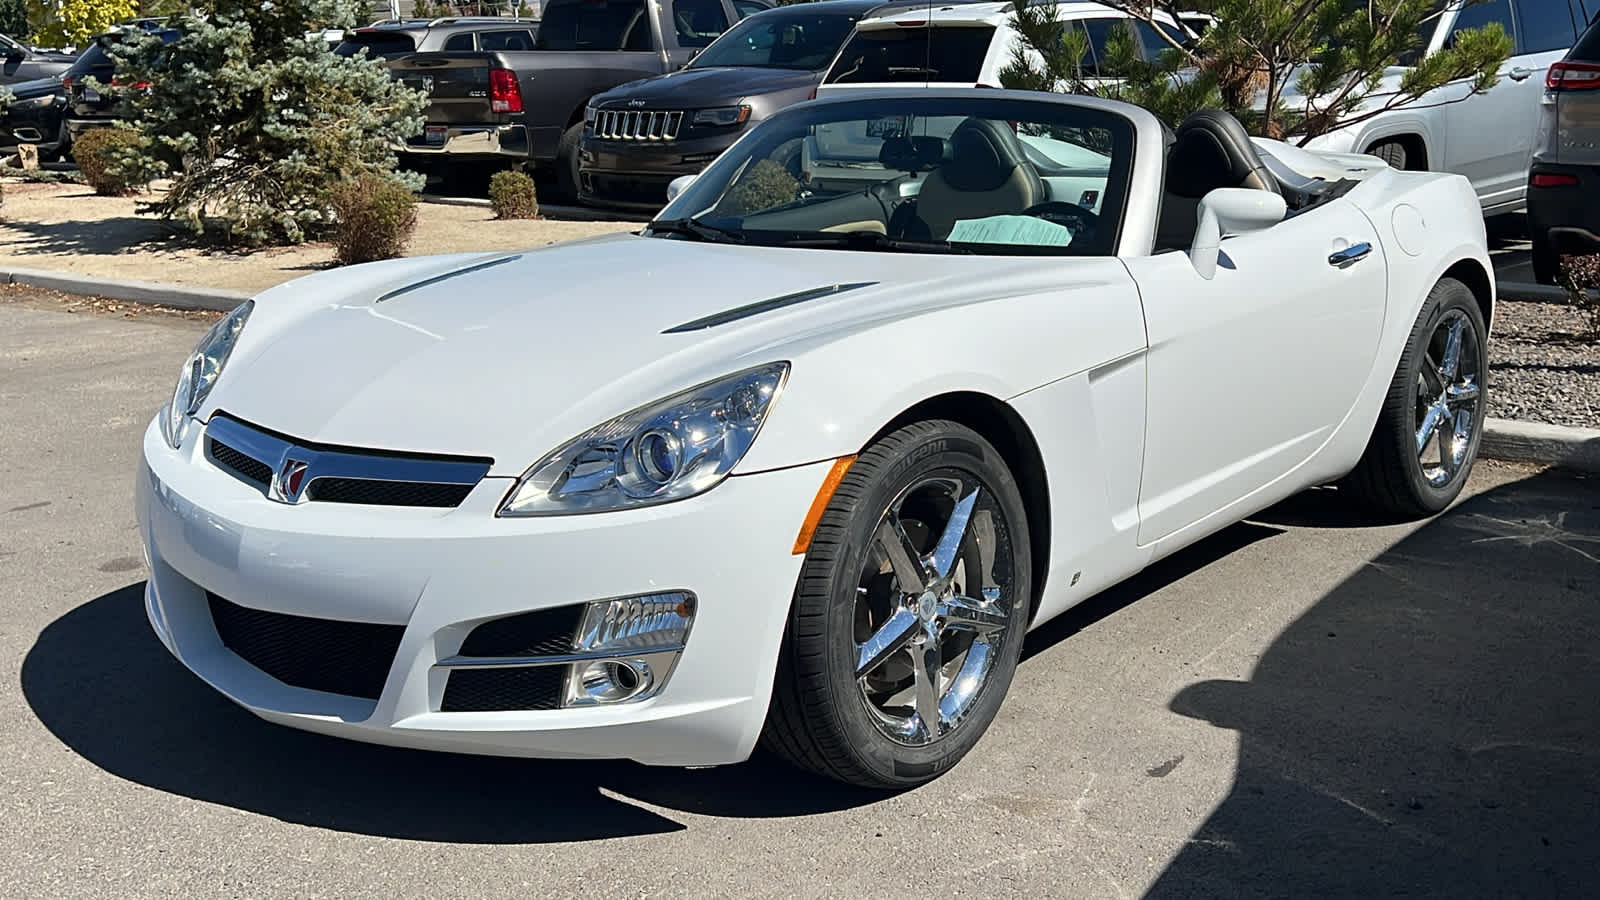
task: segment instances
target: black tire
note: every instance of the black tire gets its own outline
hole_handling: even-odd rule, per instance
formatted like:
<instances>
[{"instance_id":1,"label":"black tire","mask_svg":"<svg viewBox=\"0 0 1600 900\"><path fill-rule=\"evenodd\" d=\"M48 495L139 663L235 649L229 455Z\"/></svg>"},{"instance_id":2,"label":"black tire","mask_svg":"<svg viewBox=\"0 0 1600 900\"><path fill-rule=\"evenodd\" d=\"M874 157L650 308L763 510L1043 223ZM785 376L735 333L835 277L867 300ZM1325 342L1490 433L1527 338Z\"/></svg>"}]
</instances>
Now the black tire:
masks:
<instances>
[{"instance_id":1,"label":"black tire","mask_svg":"<svg viewBox=\"0 0 1600 900\"><path fill-rule=\"evenodd\" d=\"M1401 170L1407 169L1408 155L1406 146L1401 141L1384 141L1375 144L1367 149L1367 154L1381 159L1394 169Z\"/></svg>"},{"instance_id":2,"label":"black tire","mask_svg":"<svg viewBox=\"0 0 1600 900\"><path fill-rule=\"evenodd\" d=\"M557 157L555 163L555 200L564 203L576 203L579 193L579 144L584 126L582 121L569 127L563 134L559 142Z\"/></svg>"},{"instance_id":3,"label":"black tire","mask_svg":"<svg viewBox=\"0 0 1600 900\"><path fill-rule=\"evenodd\" d=\"M1531 266L1536 282L1549 285L1558 284L1560 256L1546 233L1536 231L1530 235L1531 249Z\"/></svg>"},{"instance_id":4,"label":"black tire","mask_svg":"<svg viewBox=\"0 0 1600 900\"><path fill-rule=\"evenodd\" d=\"M1447 508L1461 492L1475 462L1488 403L1486 326L1476 297L1464 283L1445 277L1432 288L1412 329L1364 455L1343 483L1363 504L1387 519L1415 519L1433 515ZM1447 394L1446 387L1470 374L1478 390L1469 410L1463 405L1454 414L1470 421L1470 433L1453 468L1440 465L1430 478L1430 469L1419 456L1432 456L1433 444L1418 449L1418 430L1427 420L1426 406L1431 405L1436 386L1440 399ZM1439 364L1441 335L1448 337L1448 329L1457 321L1464 322L1457 374L1444 382ZM1438 446L1441 457L1445 450L1441 438ZM1431 379L1426 375L1430 367L1436 375ZM1449 476L1442 483L1436 480L1439 475Z\"/></svg>"},{"instance_id":5,"label":"black tire","mask_svg":"<svg viewBox=\"0 0 1600 900\"><path fill-rule=\"evenodd\" d=\"M854 786L899 790L927 782L955 765L979 740L1000 708L1019 659L1032 599L1028 525L1018 486L998 452L979 434L952 421L932 420L910 424L875 442L856 459L834 494L816 529L801 570L778 664L772 701L761 743L787 761ZM885 619L872 620L872 601L862 584L882 584L890 615L915 614L920 605L901 589L901 579L882 570L874 536L892 511L903 526L914 519L906 515L927 485L941 484L941 478L978 488L958 553L952 555L947 572L953 593L981 594L990 583L975 534L989 534L987 569L996 574L992 626L1005 623L984 640L982 683L948 725L941 719L933 729L938 736L921 744L907 731L906 740L892 740L881 708L875 711L868 686L875 676L892 681L891 664L904 667L906 678L916 681L918 646L912 643L887 655L857 682L857 657L863 640L881 629ZM929 658L946 680L934 695L941 702L957 696L949 670L966 671L979 638L924 611L929 628L938 635ZM937 526L937 516L930 511L925 534L908 526L914 545L925 553L949 525ZM972 571L983 583L972 593ZM966 489L956 486L949 496L955 498ZM902 686L886 690L888 696L907 689Z\"/></svg>"}]
</instances>

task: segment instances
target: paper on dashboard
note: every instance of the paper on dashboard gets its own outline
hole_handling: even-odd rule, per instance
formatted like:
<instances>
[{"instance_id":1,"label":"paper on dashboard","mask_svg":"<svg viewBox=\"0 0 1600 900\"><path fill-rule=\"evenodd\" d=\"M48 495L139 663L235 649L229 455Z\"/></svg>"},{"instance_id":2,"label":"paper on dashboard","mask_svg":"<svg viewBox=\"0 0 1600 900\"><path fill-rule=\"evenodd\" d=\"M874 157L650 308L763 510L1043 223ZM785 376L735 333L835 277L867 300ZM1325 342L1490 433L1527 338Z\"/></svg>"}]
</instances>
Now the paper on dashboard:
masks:
<instances>
[{"instance_id":1,"label":"paper on dashboard","mask_svg":"<svg viewBox=\"0 0 1600 900\"><path fill-rule=\"evenodd\" d=\"M951 243L978 243L1047 246L1068 246L1073 238L1073 231L1068 227L1036 217L1016 215L997 215L983 218L957 221L946 239Z\"/></svg>"}]
</instances>

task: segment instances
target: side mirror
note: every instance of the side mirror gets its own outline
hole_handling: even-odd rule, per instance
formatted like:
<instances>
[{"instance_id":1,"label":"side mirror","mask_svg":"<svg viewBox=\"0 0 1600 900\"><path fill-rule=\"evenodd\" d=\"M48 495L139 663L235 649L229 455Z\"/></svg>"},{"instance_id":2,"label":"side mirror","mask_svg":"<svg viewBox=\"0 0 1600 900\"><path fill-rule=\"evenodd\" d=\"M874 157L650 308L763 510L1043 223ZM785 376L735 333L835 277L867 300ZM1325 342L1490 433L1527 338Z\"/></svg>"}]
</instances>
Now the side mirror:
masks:
<instances>
[{"instance_id":1,"label":"side mirror","mask_svg":"<svg viewBox=\"0 0 1600 900\"><path fill-rule=\"evenodd\" d=\"M1281 195L1271 191L1242 188L1218 188L1207 193L1198 206L1198 223L1189 254L1191 262L1201 277L1210 281L1216 274L1221 239L1224 234L1241 234L1267 229L1283 219L1287 211L1286 203Z\"/></svg>"},{"instance_id":2,"label":"side mirror","mask_svg":"<svg viewBox=\"0 0 1600 900\"><path fill-rule=\"evenodd\" d=\"M668 204L673 201L697 179L699 173L680 176L669 182L666 193Z\"/></svg>"}]
</instances>

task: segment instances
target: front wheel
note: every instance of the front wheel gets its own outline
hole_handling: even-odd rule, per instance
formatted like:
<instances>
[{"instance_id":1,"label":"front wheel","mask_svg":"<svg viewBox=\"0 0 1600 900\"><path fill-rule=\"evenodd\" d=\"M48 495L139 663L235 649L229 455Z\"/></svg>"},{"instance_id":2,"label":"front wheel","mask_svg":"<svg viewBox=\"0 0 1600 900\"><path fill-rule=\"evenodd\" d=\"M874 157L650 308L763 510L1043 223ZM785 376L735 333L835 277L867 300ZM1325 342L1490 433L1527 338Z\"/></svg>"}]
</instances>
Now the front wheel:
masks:
<instances>
[{"instance_id":1,"label":"front wheel","mask_svg":"<svg viewBox=\"0 0 1600 900\"><path fill-rule=\"evenodd\" d=\"M955 765L978 741L996 714L1016 668L1029 615L1031 578L1028 524L1016 482L996 450L980 435L957 423L934 420L907 425L871 445L851 466L832 498L812 538L794 595L763 742L796 765L852 784L878 788L904 788L928 781Z\"/></svg>"},{"instance_id":2,"label":"front wheel","mask_svg":"<svg viewBox=\"0 0 1600 900\"><path fill-rule=\"evenodd\" d=\"M579 194L580 163L579 152L579 145L584 127L584 123L580 122L569 127L560 138L555 166L555 186L558 200L567 203L577 202Z\"/></svg>"},{"instance_id":3,"label":"front wheel","mask_svg":"<svg viewBox=\"0 0 1600 900\"><path fill-rule=\"evenodd\" d=\"M1387 517L1418 518L1441 512L1461 493L1475 461L1487 408L1487 327L1475 296L1463 282L1445 277L1430 291L1416 320L1363 458L1344 483L1366 504Z\"/></svg>"}]
</instances>

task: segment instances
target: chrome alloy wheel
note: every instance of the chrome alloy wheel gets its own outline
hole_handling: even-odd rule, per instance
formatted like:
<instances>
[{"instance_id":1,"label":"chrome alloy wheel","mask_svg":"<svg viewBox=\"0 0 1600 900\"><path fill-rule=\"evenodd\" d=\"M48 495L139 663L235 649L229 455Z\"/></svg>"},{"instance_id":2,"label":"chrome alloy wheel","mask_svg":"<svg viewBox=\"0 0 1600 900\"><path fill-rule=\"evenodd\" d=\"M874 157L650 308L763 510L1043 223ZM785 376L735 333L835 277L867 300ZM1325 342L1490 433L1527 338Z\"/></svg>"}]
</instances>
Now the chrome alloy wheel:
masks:
<instances>
[{"instance_id":1,"label":"chrome alloy wheel","mask_svg":"<svg viewBox=\"0 0 1600 900\"><path fill-rule=\"evenodd\" d=\"M911 747L931 744L958 728L985 688L1005 641L1022 638L1011 634L1012 570L1011 529L1000 506L975 477L963 470L939 469L901 491L882 514L873 534L856 593L854 626L856 657L854 672L860 694L877 728L892 740Z\"/></svg>"},{"instance_id":2,"label":"chrome alloy wheel","mask_svg":"<svg viewBox=\"0 0 1600 900\"><path fill-rule=\"evenodd\" d=\"M1419 367L1416 388L1416 449L1424 478L1435 488L1449 484L1461 471L1473 444L1482 394L1479 337L1465 313L1458 309L1451 309L1441 318L1434 329Z\"/></svg>"}]
</instances>

